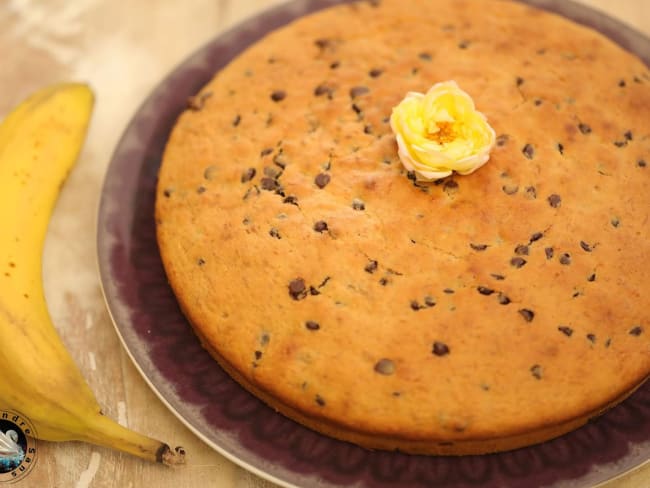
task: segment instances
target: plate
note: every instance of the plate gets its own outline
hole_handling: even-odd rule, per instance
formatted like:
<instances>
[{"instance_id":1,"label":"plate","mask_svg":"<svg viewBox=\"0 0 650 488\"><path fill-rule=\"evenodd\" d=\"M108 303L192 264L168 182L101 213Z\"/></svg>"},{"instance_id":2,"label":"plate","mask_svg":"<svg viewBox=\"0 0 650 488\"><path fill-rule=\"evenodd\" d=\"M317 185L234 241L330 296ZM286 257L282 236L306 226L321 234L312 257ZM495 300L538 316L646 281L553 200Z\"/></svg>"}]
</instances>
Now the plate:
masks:
<instances>
[{"instance_id":1,"label":"plate","mask_svg":"<svg viewBox=\"0 0 650 488\"><path fill-rule=\"evenodd\" d=\"M145 100L123 134L107 170L101 196L98 220L98 253L100 276L106 302L121 341L140 373L168 408L203 441L232 461L266 479L286 487L419 487L442 486L453 488L519 486L530 488L552 486L588 487L611 479L650 461L650 381L625 402L576 431L543 444L500 454L459 457L430 457L368 450L320 435L276 413L233 381L201 346L181 312L166 279L155 239L154 200L157 173L166 140L179 113L186 107L187 100L235 55L270 31L298 17L339 2L332 0L295 0L268 11L215 38L170 73ZM650 64L650 41L623 24L574 2L551 0L522 0L598 29Z\"/></svg>"}]
</instances>

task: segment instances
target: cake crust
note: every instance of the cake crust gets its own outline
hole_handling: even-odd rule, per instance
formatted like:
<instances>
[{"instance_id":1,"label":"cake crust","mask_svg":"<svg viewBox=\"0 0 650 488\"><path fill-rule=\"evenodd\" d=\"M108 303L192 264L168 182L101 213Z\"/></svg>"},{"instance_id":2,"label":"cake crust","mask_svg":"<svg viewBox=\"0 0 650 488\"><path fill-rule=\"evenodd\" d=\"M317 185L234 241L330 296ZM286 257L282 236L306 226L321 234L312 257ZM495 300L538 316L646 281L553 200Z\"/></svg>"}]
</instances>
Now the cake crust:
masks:
<instances>
[{"instance_id":1,"label":"cake crust","mask_svg":"<svg viewBox=\"0 0 650 488\"><path fill-rule=\"evenodd\" d=\"M650 74L642 62L594 31L529 6L500 0L413 0L406 11L402 1L386 0L337 6L300 19L250 47L213 78L179 118L167 145L160 170L156 204L157 237L165 271L182 309L205 347L235 380L280 412L318 431L371 448L433 454L473 454L510 449L539 442L570 431L628 396L650 375L650 299L645 292L650 259L649 229L650 133ZM401 166L388 120L392 109L408 91L424 92L435 82L453 79L470 94L499 136L489 163L472 175L449 177L432 184L420 183Z\"/></svg>"}]
</instances>

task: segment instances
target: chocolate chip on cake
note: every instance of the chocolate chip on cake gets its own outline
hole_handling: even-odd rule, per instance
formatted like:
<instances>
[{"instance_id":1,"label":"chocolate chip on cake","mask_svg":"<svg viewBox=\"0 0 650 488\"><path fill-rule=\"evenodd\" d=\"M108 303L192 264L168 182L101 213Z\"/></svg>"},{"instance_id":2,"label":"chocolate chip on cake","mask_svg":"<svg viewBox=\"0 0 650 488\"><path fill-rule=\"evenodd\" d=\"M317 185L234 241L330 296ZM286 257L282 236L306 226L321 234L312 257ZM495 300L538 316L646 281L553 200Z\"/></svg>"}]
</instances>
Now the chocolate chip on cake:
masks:
<instances>
[{"instance_id":1,"label":"chocolate chip on cake","mask_svg":"<svg viewBox=\"0 0 650 488\"><path fill-rule=\"evenodd\" d=\"M573 333L573 329L567 326L566 326L560 325L562 326L558 326L558 330L564 334L568 337L571 337Z\"/></svg>"},{"instance_id":2,"label":"chocolate chip on cake","mask_svg":"<svg viewBox=\"0 0 650 488\"><path fill-rule=\"evenodd\" d=\"M433 344L432 349L432 353L437 356L444 356L450 353L450 349L445 343L437 341L436 340Z\"/></svg>"},{"instance_id":3,"label":"chocolate chip on cake","mask_svg":"<svg viewBox=\"0 0 650 488\"><path fill-rule=\"evenodd\" d=\"M393 361L387 358L383 358L376 363L374 367L374 371L380 374L385 375L391 375L395 373L395 365Z\"/></svg>"},{"instance_id":4,"label":"chocolate chip on cake","mask_svg":"<svg viewBox=\"0 0 650 488\"><path fill-rule=\"evenodd\" d=\"M271 93L271 99L275 102L279 102L285 99L287 95L285 91L281 90L276 90Z\"/></svg>"},{"instance_id":5,"label":"chocolate chip on cake","mask_svg":"<svg viewBox=\"0 0 650 488\"><path fill-rule=\"evenodd\" d=\"M559 261L562 265L570 265L571 263L571 255L568 253L564 253L560 256Z\"/></svg>"},{"instance_id":6,"label":"chocolate chip on cake","mask_svg":"<svg viewBox=\"0 0 650 488\"><path fill-rule=\"evenodd\" d=\"M478 292L483 295L490 295L494 293L495 292L494 290L484 286L478 286L477 289Z\"/></svg>"},{"instance_id":7,"label":"chocolate chip on cake","mask_svg":"<svg viewBox=\"0 0 650 488\"><path fill-rule=\"evenodd\" d=\"M330 175L326 173L319 173L315 178L314 182L318 188L322 189L326 187L330 181L331 179Z\"/></svg>"},{"instance_id":8,"label":"chocolate chip on cake","mask_svg":"<svg viewBox=\"0 0 650 488\"><path fill-rule=\"evenodd\" d=\"M197 261L198 266L204 266L205 264L205 259L201 258L198 258Z\"/></svg>"},{"instance_id":9,"label":"chocolate chip on cake","mask_svg":"<svg viewBox=\"0 0 650 488\"><path fill-rule=\"evenodd\" d=\"M365 210L365 203L361 200L357 198L354 198L352 202L352 208L355 210L361 211Z\"/></svg>"},{"instance_id":10,"label":"chocolate chip on cake","mask_svg":"<svg viewBox=\"0 0 650 488\"><path fill-rule=\"evenodd\" d=\"M637 166L641 168L643 168L647 167L647 164L645 160L643 159L639 159L637 162Z\"/></svg>"},{"instance_id":11,"label":"chocolate chip on cake","mask_svg":"<svg viewBox=\"0 0 650 488\"><path fill-rule=\"evenodd\" d=\"M586 252L592 252L593 250L593 246L584 241L580 241L580 247Z\"/></svg>"},{"instance_id":12,"label":"chocolate chip on cake","mask_svg":"<svg viewBox=\"0 0 650 488\"><path fill-rule=\"evenodd\" d=\"M276 227L272 227L269 231L269 235L277 239L281 239L281 236L279 231Z\"/></svg>"},{"instance_id":13,"label":"chocolate chip on cake","mask_svg":"<svg viewBox=\"0 0 650 488\"><path fill-rule=\"evenodd\" d=\"M523 308L525 309L521 309L517 312L528 322L532 322L535 316L535 314L532 310Z\"/></svg>"},{"instance_id":14,"label":"chocolate chip on cake","mask_svg":"<svg viewBox=\"0 0 650 488\"><path fill-rule=\"evenodd\" d=\"M424 299L424 302L427 307L432 307L436 305L435 299L431 296L426 295Z\"/></svg>"},{"instance_id":15,"label":"chocolate chip on cake","mask_svg":"<svg viewBox=\"0 0 650 488\"><path fill-rule=\"evenodd\" d=\"M544 251L545 251L545 255L547 259L552 259L554 255L554 251L553 247L546 247Z\"/></svg>"},{"instance_id":16,"label":"chocolate chip on cake","mask_svg":"<svg viewBox=\"0 0 650 488\"><path fill-rule=\"evenodd\" d=\"M304 279L300 278L296 278L290 282L288 287L290 296L295 300L300 300L306 297L307 291L306 285Z\"/></svg>"},{"instance_id":17,"label":"chocolate chip on cake","mask_svg":"<svg viewBox=\"0 0 650 488\"><path fill-rule=\"evenodd\" d=\"M321 233L327 231L328 229L328 225L326 221L322 220L318 221L314 224L313 229L317 232Z\"/></svg>"},{"instance_id":18,"label":"chocolate chip on cake","mask_svg":"<svg viewBox=\"0 0 650 488\"><path fill-rule=\"evenodd\" d=\"M485 251L488 247L488 245L486 244L478 244L470 243L470 246L473 250L478 251Z\"/></svg>"},{"instance_id":19,"label":"chocolate chip on cake","mask_svg":"<svg viewBox=\"0 0 650 488\"><path fill-rule=\"evenodd\" d=\"M277 180L273 178L269 177L265 177L260 180L260 184L262 189L268 191L274 191L280 188L280 186Z\"/></svg>"},{"instance_id":20,"label":"chocolate chip on cake","mask_svg":"<svg viewBox=\"0 0 650 488\"><path fill-rule=\"evenodd\" d=\"M520 255L529 255L529 247L526 245L519 245L514 249L515 254Z\"/></svg>"},{"instance_id":21,"label":"chocolate chip on cake","mask_svg":"<svg viewBox=\"0 0 650 488\"><path fill-rule=\"evenodd\" d=\"M588 333L586 336L587 340L589 340L592 344L596 342L596 335L592 333Z\"/></svg>"},{"instance_id":22,"label":"chocolate chip on cake","mask_svg":"<svg viewBox=\"0 0 650 488\"><path fill-rule=\"evenodd\" d=\"M383 72L383 70L378 68L374 68L369 71L369 76L373 78L376 78L380 76Z\"/></svg>"},{"instance_id":23,"label":"chocolate chip on cake","mask_svg":"<svg viewBox=\"0 0 650 488\"><path fill-rule=\"evenodd\" d=\"M319 406L324 407L326 404L326 400L325 402L324 398L319 395L316 395L315 397L315 401Z\"/></svg>"},{"instance_id":24,"label":"chocolate chip on cake","mask_svg":"<svg viewBox=\"0 0 650 488\"><path fill-rule=\"evenodd\" d=\"M351 87L349 94L352 99L354 99L363 95L369 93L370 89L366 86L356 86L352 88Z\"/></svg>"},{"instance_id":25,"label":"chocolate chip on cake","mask_svg":"<svg viewBox=\"0 0 650 488\"><path fill-rule=\"evenodd\" d=\"M559 195L555 194L551 194L547 199L548 202L551 207L556 208L560 207L561 203L561 198Z\"/></svg>"},{"instance_id":26,"label":"chocolate chip on cake","mask_svg":"<svg viewBox=\"0 0 650 488\"><path fill-rule=\"evenodd\" d=\"M528 143L523 147L522 152L527 159L533 159L535 152L534 146Z\"/></svg>"},{"instance_id":27,"label":"chocolate chip on cake","mask_svg":"<svg viewBox=\"0 0 650 488\"><path fill-rule=\"evenodd\" d=\"M536 188L533 186L527 186L525 189L524 196L528 199L536 199L537 195Z\"/></svg>"},{"instance_id":28,"label":"chocolate chip on cake","mask_svg":"<svg viewBox=\"0 0 650 488\"><path fill-rule=\"evenodd\" d=\"M305 326L308 330L315 331L320 329L320 326L318 322L310 320L309 320L305 322Z\"/></svg>"},{"instance_id":29,"label":"chocolate chip on cake","mask_svg":"<svg viewBox=\"0 0 650 488\"><path fill-rule=\"evenodd\" d=\"M509 195L513 195L517 193L519 188L518 185L514 184L507 184L502 187L502 191L506 194Z\"/></svg>"},{"instance_id":30,"label":"chocolate chip on cake","mask_svg":"<svg viewBox=\"0 0 650 488\"><path fill-rule=\"evenodd\" d=\"M413 300L410 302L410 306L412 310L417 311L423 308L419 303L417 300Z\"/></svg>"},{"instance_id":31,"label":"chocolate chip on cake","mask_svg":"<svg viewBox=\"0 0 650 488\"><path fill-rule=\"evenodd\" d=\"M643 332L643 328L639 325L635 326L633 328L629 330L629 334L633 336L640 336Z\"/></svg>"},{"instance_id":32,"label":"chocolate chip on cake","mask_svg":"<svg viewBox=\"0 0 650 488\"><path fill-rule=\"evenodd\" d=\"M524 266L527 262L524 258L520 257L513 257L510 261L511 265L516 268L520 268Z\"/></svg>"},{"instance_id":33,"label":"chocolate chip on cake","mask_svg":"<svg viewBox=\"0 0 650 488\"><path fill-rule=\"evenodd\" d=\"M372 274L373 273L377 270L378 266L378 262L376 260L372 260L368 262L364 268L364 270L368 273Z\"/></svg>"},{"instance_id":34,"label":"chocolate chip on cake","mask_svg":"<svg viewBox=\"0 0 650 488\"><path fill-rule=\"evenodd\" d=\"M242 119L241 115L237 114L232 121L232 125L235 127L239 126L240 123Z\"/></svg>"},{"instance_id":35,"label":"chocolate chip on cake","mask_svg":"<svg viewBox=\"0 0 650 488\"><path fill-rule=\"evenodd\" d=\"M250 167L242 173L241 178L241 183L245 183L252 180L255 177L256 173L256 169L252 167Z\"/></svg>"},{"instance_id":36,"label":"chocolate chip on cake","mask_svg":"<svg viewBox=\"0 0 650 488\"><path fill-rule=\"evenodd\" d=\"M509 297L501 292L499 292L497 296L498 300L498 302L502 305L507 305L511 303L511 301Z\"/></svg>"},{"instance_id":37,"label":"chocolate chip on cake","mask_svg":"<svg viewBox=\"0 0 650 488\"><path fill-rule=\"evenodd\" d=\"M530 369L531 373L536 379L541 380L543 376L543 371L542 367L538 364L534 364Z\"/></svg>"},{"instance_id":38,"label":"chocolate chip on cake","mask_svg":"<svg viewBox=\"0 0 650 488\"><path fill-rule=\"evenodd\" d=\"M507 134L500 134L496 139L496 144L498 147L502 147L503 146L507 143L509 139L509 135Z\"/></svg>"},{"instance_id":39,"label":"chocolate chip on cake","mask_svg":"<svg viewBox=\"0 0 650 488\"><path fill-rule=\"evenodd\" d=\"M579 129L582 134L588 134L592 132L592 130L590 126L584 123L579 123L578 126Z\"/></svg>"},{"instance_id":40,"label":"chocolate chip on cake","mask_svg":"<svg viewBox=\"0 0 650 488\"><path fill-rule=\"evenodd\" d=\"M283 198L283 203L288 204L290 204L298 206L298 198L294 195L288 195Z\"/></svg>"}]
</instances>

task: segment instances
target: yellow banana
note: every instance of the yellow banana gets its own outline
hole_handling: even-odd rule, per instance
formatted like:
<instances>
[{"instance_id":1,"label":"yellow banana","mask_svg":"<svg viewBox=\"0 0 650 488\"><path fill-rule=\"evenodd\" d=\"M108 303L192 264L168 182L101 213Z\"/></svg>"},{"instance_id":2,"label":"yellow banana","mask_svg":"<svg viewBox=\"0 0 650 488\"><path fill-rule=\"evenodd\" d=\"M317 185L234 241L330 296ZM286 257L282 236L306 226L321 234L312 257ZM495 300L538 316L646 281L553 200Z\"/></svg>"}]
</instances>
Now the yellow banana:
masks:
<instances>
[{"instance_id":1,"label":"yellow banana","mask_svg":"<svg viewBox=\"0 0 650 488\"><path fill-rule=\"evenodd\" d=\"M94 103L92 91L84 84L67 83L51 86L37 92L15 108L0 125L0 345L0 409L16 411L29 419L35 428L37 438L52 441L79 440L123 451L148 460L172 464L183 463L185 454L181 447L173 451L165 444L132 431L103 415L93 393L60 339L52 323L45 301L42 282L42 251L49 220L61 187L78 156L84 140Z\"/></svg>"}]
</instances>

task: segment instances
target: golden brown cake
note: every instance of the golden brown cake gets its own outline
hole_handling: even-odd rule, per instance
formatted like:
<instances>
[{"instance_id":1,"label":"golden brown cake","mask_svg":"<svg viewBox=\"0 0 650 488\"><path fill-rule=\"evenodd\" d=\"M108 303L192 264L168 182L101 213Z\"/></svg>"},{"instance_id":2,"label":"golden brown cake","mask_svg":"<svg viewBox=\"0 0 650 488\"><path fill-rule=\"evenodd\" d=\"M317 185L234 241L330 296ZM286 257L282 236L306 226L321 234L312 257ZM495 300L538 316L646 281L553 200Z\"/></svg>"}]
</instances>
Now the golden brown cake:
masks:
<instances>
[{"instance_id":1,"label":"golden brown cake","mask_svg":"<svg viewBox=\"0 0 650 488\"><path fill-rule=\"evenodd\" d=\"M371 448L434 454L486 453L536 443L572 430L629 395L650 375L650 191L650 73L642 62L596 32L549 13L514 2L495 0L412 0L382 0L337 6L301 19L265 37L237 57L196 95L172 131L160 170L156 204L157 233L162 259L171 285L186 316L206 348L239 383L280 412L320 432ZM388 118L408 91L425 92L433 83L454 79L471 97L499 136L488 163L468 176L453 175L432 183L423 183L401 165Z\"/></svg>"}]
</instances>

